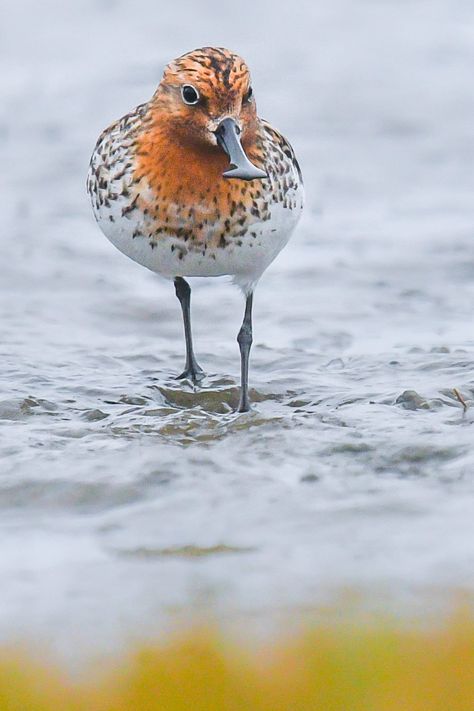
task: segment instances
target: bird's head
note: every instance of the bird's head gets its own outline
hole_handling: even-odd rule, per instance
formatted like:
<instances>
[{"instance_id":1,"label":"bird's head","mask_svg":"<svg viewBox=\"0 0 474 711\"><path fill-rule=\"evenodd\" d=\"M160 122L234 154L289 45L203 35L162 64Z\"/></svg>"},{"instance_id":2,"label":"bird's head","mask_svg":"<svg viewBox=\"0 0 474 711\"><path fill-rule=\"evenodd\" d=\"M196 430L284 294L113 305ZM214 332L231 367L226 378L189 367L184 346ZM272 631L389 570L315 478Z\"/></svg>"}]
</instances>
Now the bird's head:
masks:
<instances>
[{"instance_id":1,"label":"bird's head","mask_svg":"<svg viewBox=\"0 0 474 711\"><path fill-rule=\"evenodd\" d=\"M152 100L152 104L161 124L165 125L182 146L188 146L196 152L222 151L227 154L230 164L229 168L223 172L224 177L251 180L265 178L267 174L250 161L245 151L255 143L258 128L258 120L249 71L243 59L229 50L221 48L205 47L188 53L171 62L166 68L159 86Z\"/></svg>"}]
</instances>

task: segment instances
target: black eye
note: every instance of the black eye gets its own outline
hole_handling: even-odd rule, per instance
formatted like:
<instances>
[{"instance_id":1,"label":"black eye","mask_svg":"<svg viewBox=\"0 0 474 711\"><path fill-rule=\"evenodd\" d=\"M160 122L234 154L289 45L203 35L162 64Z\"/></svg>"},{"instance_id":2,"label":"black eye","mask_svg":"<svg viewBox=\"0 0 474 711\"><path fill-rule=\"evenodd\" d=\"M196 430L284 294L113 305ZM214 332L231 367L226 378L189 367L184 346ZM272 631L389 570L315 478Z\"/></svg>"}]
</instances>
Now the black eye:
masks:
<instances>
[{"instance_id":1,"label":"black eye","mask_svg":"<svg viewBox=\"0 0 474 711\"><path fill-rule=\"evenodd\" d=\"M194 105L198 103L200 97L198 91L191 85L185 85L181 87L181 92L184 103L190 105Z\"/></svg>"},{"instance_id":2,"label":"black eye","mask_svg":"<svg viewBox=\"0 0 474 711\"><path fill-rule=\"evenodd\" d=\"M253 94L253 90L251 86L250 86L247 92L244 97L244 102L248 102L251 101Z\"/></svg>"}]
</instances>

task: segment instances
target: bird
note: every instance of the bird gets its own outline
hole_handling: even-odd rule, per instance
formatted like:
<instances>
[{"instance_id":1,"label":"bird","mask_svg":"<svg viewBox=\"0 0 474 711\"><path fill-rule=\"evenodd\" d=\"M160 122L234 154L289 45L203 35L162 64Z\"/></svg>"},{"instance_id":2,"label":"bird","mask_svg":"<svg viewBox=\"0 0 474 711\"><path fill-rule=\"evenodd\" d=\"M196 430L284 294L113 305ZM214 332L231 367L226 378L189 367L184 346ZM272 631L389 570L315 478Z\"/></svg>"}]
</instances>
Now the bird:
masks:
<instances>
[{"instance_id":1,"label":"bird","mask_svg":"<svg viewBox=\"0 0 474 711\"><path fill-rule=\"evenodd\" d=\"M287 139L267 121L258 117L250 73L245 61L235 52L219 47L203 47L187 53L168 63L153 97L114 122L100 134L91 157L86 184L95 218L101 230L112 244L131 259L173 282L182 313L186 352L185 369L176 379L187 379L198 385L205 375L195 356L191 325L191 288L186 278L230 275L243 293L245 300L244 316L237 338L240 351L240 394L237 412L246 412L250 409L248 376L250 351L252 343L252 311L254 290L263 273L287 243L300 218L304 202L303 178L295 153Z\"/></svg>"}]
</instances>

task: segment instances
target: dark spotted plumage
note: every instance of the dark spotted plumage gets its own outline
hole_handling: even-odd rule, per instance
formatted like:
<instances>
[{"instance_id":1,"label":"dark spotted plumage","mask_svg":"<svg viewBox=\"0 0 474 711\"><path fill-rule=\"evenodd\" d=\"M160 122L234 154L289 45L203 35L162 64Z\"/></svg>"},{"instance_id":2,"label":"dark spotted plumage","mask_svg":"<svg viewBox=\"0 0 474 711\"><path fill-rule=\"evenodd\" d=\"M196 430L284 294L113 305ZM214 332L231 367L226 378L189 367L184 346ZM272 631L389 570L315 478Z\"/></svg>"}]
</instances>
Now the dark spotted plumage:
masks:
<instances>
[{"instance_id":1,"label":"dark spotted plumage","mask_svg":"<svg viewBox=\"0 0 474 711\"><path fill-rule=\"evenodd\" d=\"M109 127L99 138L91 160L87 186L95 213L99 218L104 208L110 212L106 218L113 223L120 217L127 219L133 240L139 236L153 245L157 239L167 237L179 239L186 248L178 252L178 260L191 251L211 250L210 259L214 248L224 248L247 234L252 227L270 221L277 206L298 215L302 206L302 175L293 150L287 140L266 121L259 119L255 144L248 156L268 173L268 179L248 183L241 181L223 182L224 190L218 194L197 189L191 191L192 204L181 184L166 191L166 176L158 175L157 182L136 170L137 159L149 157L149 151L139 150L140 138L147 129L147 105L143 104ZM261 227L252 231L253 240L267 232ZM115 215L117 200L120 204L119 214ZM154 199L145 199L151 189Z\"/></svg>"}]
</instances>

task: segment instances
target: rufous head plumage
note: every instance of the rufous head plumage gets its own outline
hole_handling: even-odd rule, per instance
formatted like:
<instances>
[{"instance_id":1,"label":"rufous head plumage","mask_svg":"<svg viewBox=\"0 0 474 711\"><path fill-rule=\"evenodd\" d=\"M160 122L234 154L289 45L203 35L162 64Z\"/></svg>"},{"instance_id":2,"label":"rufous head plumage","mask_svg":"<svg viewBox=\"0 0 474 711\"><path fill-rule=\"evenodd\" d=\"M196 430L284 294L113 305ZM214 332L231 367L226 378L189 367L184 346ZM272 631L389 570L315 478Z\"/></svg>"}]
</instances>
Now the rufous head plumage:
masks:
<instances>
[{"instance_id":1,"label":"rufous head plumage","mask_svg":"<svg viewBox=\"0 0 474 711\"><path fill-rule=\"evenodd\" d=\"M250 180L265 177L264 173L249 162L244 149L253 145L258 129L258 119L249 70L243 59L238 55L224 48L204 47L190 52L174 60L166 67L161 81L153 97L151 105L157 121L170 132L181 145L188 145L195 150L224 150L230 159L231 167L223 176Z\"/></svg>"}]
</instances>

